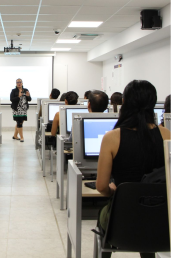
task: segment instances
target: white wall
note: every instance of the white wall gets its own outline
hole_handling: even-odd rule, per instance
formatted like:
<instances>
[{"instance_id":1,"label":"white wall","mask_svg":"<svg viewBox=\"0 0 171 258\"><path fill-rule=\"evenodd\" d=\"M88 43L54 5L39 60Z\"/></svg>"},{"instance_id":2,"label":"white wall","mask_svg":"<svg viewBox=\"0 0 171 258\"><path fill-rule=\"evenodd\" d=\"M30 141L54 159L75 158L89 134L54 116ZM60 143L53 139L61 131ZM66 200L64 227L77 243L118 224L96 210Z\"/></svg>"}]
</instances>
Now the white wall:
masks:
<instances>
[{"instance_id":1,"label":"white wall","mask_svg":"<svg viewBox=\"0 0 171 258\"><path fill-rule=\"evenodd\" d=\"M68 75L68 91L76 91L78 94L80 98L84 96L84 92L88 90L95 89L100 89L101 87L101 80L103 69L103 67L102 62L87 62L87 53L57 53L57 54L54 59L54 88L56 83L55 78L56 77L58 72L57 68L57 64L62 64L67 65ZM59 88L62 94L65 90Z\"/></svg>"},{"instance_id":2,"label":"white wall","mask_svg":"<svg viewBox=\"0 0 171 258\"><path fill-rule=\"evenodd\" d=\"M4 130L11 129L9 128L14 129L16 122L14 121L13 120L12 110L10 106L9 105L7 106L0 106L0 112L2 112L2 129ZM25 121L23 126L24 130L28 130L35 129L36 127L36 118L37 106L29 106L29 110L27 112L27 121Z\"/></svg>"},{"instance_id":3,"label":"white wall","mask_svg":"<svg viewBox=\"0 0 171 258\"><path fill-rule=\"evenodd\" d=\"M142 79L150 81L156 88L158 96L158 101L163 101L167 95L169 95L171 90L170 87L170 37L157 42L135 50L127 53L123 55L123 59L121 62L123 65L123 85L120 87L114 84L114 80L112 80L112 73L114 70L114 64L118 64L114 59L114 57L108 60L103 62L103 76L106 77L106 91L109 96L111 96L113 92L117 91L122 92L124 88L131 80L136 79Z\"/></svg>"}]
</instances>

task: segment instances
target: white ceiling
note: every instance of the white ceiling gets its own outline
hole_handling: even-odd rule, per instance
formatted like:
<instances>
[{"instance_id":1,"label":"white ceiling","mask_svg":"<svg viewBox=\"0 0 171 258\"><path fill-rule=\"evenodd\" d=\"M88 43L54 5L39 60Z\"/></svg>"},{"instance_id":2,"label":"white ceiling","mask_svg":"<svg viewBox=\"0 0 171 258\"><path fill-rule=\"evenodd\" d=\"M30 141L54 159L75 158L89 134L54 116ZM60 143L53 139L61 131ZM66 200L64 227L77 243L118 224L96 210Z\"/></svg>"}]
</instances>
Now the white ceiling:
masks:
<instances>
[{"instance_id":1,"label":"white ceiling","mask_svg":"<svg viewBox=\"0 0 171 258\"><path fill-rule=\"evenodd\" d=\"M66 47L71 47L71 52L87 52L97 46L136 23L140 21L140 11L144 9L160 9L170 3L170 0L81 0L4 0L0 0L0 12L3 23L6 36L9 46L13 39L15 47L21 46L23 51L50 51L52 47L57 47L61 48ZM93 40L83 40L78 44L57 44L55 43L57 39L71 39L76 35L82 33L91 33L100 34L100 37ZM71 21L103 21L103 24L97 28L68 28L68 26ZM7 46L3 29L0 23L0 51L3 51L3 48ZM54 30L58 29L62 30L59 35L55 35ZM22 35L17 36L18 32Z\"/></svg>"}]
</instances>

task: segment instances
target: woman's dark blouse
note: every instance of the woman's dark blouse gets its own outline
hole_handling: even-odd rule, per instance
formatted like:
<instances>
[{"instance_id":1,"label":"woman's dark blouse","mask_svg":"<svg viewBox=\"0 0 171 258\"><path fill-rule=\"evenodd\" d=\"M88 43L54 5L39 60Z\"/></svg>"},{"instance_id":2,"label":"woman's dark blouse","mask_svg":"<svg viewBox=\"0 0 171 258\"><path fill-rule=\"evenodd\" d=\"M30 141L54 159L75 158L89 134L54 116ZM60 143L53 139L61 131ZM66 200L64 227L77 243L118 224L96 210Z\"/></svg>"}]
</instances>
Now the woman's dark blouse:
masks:
<instances>
[{"instance_id":1,"label":"woman's dark blouse","mask_svg":"<svg viewBox=\"0 0 171 258\"><path fill-rule=\"evenodd\" d=\"M118 152L116 156L113 161L112 171L112 175L114 178L116 186L124 182L139 182L144 174L150 173L155 168L159 168L164 166L164 155L163 140L159 129L160 128L156 127L150 130L150 132L153 137L153 142L149 141L149 148L145 148L145 153L142 148L142 141L139 139L137 131L123 128L120 128L120 144Z\"/></svg>"}]
</instances>

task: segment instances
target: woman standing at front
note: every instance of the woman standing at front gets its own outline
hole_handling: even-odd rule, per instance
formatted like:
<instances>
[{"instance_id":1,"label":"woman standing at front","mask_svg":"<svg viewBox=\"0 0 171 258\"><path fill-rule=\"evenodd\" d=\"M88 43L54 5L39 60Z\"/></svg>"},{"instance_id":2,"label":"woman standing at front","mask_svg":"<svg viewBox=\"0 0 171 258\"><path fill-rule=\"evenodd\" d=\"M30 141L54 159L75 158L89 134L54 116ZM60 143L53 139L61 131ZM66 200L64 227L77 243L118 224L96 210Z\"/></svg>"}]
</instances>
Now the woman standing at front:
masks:
<instances>
[{"instance_id":1,"label":"woman standing at front","mask_svg":"<svg viewBox=\"0 0 171 258\"><path fill-rule=\"evenodd\" d=\"M32 101L31 100L30 94L28 90L29 89L23 88L23 84L22 79L20 79L20 78L16 80L16 88L15 88L11 91L10 98L11 103L12 101L11 107L13 111L13 118L17 123L15 127L15 129L13 139L18 140L20 140L20 142L24 142L23 133L23 121L27 121L27 117L28 101ZM20 138L18 138L18 137L18 132L20 136Z\"/></svg>"}]
</instances>

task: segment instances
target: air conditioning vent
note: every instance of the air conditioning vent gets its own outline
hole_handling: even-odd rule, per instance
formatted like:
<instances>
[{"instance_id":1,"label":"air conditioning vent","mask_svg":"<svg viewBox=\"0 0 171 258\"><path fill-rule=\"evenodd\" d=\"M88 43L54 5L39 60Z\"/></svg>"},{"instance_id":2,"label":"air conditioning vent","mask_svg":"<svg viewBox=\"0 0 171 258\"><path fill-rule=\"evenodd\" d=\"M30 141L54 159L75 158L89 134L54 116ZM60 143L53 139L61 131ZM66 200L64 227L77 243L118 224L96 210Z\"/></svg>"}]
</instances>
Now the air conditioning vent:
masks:
<instances>
[{"instance_id":1,"label":"air conditioning vent","mask_svg":"<svg viewBox=\"0 0 171 258\"><path fill-rule=\"evenodd\" d=\"M78 34L76 35L72 38L83 40L93 40L98 38L102 36L103 35L95 34Z\"/></svg>"}]
</instances>

